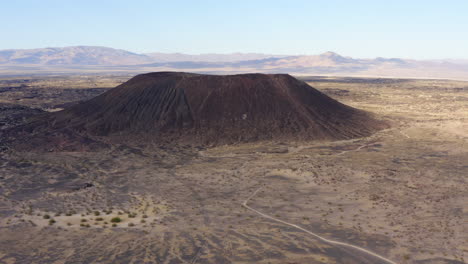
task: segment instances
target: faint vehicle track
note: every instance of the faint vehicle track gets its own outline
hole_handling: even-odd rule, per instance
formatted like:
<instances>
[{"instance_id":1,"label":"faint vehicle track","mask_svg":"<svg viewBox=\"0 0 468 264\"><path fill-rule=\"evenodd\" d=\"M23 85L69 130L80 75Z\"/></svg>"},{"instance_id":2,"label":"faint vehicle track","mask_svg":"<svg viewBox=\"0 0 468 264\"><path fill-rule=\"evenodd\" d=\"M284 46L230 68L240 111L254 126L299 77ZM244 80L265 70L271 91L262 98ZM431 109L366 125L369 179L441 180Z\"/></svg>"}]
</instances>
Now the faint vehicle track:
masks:
<instances>
[{"instance_id":1,"label":"faint vehicle track","mask_svg":"<svg viewBox=\"0 0 468 264\"><path fill-rule=\"evenodd\" d=\"M409 136L401 130L399 132L404 136L409 139L412 137Z\"/></svg>"},{"instance_id":2,"label":"faint vehicle track","mask_svg":"<svg viewBox=\"0 0 468 264\"><path fill-rule=\"evenodd\" d=\"M343 246L352 248L360 251L372 256L380 259L388 263L393 264L397 264L397 263L378 254L361 247L354 245L338 241L328 239L321 236L303 228L295 224L290 223L273 217L257 210L253 208L248 205L248 201L254 197L262 187L260 187L245 200L242 204L242 206L256 213L265 218L284 224L293 227L309 234L325 242L330 244Z\"/></svg>"},{"instance_id":3,"label":"faint vehicle track","mask_svg":"<svg viewBox=\"0 0 468 264\"><path fill-rule=\"evenodd\" d=\"M343 151L337 154L334 155L336 156L342 155L349 152L351 152L358 151L365 147L372 146L374 143L370 144L365 144L358 147L356 149L348 150Z\"/></svg>"}]
</instances>

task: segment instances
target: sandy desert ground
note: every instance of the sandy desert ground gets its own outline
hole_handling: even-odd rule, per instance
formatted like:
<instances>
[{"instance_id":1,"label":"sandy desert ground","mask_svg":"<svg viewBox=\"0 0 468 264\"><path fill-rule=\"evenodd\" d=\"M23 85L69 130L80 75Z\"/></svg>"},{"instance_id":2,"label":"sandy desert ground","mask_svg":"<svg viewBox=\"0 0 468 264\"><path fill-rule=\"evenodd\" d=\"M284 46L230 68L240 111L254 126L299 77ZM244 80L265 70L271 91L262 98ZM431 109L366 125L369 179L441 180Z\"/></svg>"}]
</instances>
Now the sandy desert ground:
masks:
<instances>
[{"instance_id":1,"label":"sandy desert ground","mask_svg":"<svg viewBox=\"0 0 468 264\"><path fill-rule=\"evenodd\" d=\"M465 263L468 259L468 82L439 80L372 79L356 78L300 77L314 87L348 105L373 112L392 123L392 128L381 131L369 137L337 142L263 142L206 148L195 146L159 146L153 142L142 142L138 145L118 144L98 152L20 152L4 147L0 153L0 263L351 263ZM78 101L88 99L124 81L125 77L114 78L103 76L71 81L65 77L46 78L24 85L28 78L0 80L1 123L3 128L20 123L40 110L54 111ZM312 234L344 244L330 243Z\"/></svg>"}]
</instances>

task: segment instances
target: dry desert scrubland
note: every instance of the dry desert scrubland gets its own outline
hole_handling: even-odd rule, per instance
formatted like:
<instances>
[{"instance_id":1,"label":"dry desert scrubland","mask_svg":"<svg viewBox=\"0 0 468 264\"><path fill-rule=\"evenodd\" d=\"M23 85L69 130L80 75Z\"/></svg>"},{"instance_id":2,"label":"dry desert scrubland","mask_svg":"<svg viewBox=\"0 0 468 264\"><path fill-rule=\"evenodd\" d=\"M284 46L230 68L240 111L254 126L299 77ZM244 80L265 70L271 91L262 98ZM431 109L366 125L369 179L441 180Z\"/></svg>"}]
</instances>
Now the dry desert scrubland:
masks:
<instances>
[{"instance_id":1,"label":"dry desert scrubland","mask_svg":"<svg viewBox=\"0 0 468 264\"><path fill-rule=\"evenodd\" d=\"M269 141L219 146L211 148L187 145L160 146L155 142L110 144L102 150L83 152L61 152L19 151L3 145L0 154L0 263L279 263L389 263L460 264L468 262L468 82L441 80L377 79L361 78L300 77L312 86L345 104L375 113L378 117L392 123L391 127L364 138L339 141L273 142ZM56 111L80 101L91 98L124 81L126 77L119 76L7 78L0 80L0 128L6 129L25 122L31 117L44 111Z\"/></svg>"}]
</instances>

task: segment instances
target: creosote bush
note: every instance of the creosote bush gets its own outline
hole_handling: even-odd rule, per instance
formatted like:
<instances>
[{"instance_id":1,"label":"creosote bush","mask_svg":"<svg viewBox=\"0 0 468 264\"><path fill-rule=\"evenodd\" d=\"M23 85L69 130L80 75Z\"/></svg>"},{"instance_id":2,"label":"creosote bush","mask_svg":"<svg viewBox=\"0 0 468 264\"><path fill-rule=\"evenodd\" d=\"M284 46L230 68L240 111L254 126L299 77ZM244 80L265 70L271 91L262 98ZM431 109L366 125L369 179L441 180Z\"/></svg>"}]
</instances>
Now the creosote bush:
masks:
<instances>
[{"instance_id":1,"label":"creosote bush","mask_svg":"<svg viewBox=\"0 0 468 264\"><path fill-rule=\"evenodd\" d=\"M122 221L120 217L115 217L111 219L111 222L114 223L118 223Z\"/></svg>"},{"instance_id":2,"label":"creosote bush","mask_svg":"<svg viewBox=\"0 0 468 264\"><path fill-rule=\"evenodd\" d=\"M135 213L128 213L128 217L131 218L135 218L137 214Z\"/></svg>"}]
</instances>

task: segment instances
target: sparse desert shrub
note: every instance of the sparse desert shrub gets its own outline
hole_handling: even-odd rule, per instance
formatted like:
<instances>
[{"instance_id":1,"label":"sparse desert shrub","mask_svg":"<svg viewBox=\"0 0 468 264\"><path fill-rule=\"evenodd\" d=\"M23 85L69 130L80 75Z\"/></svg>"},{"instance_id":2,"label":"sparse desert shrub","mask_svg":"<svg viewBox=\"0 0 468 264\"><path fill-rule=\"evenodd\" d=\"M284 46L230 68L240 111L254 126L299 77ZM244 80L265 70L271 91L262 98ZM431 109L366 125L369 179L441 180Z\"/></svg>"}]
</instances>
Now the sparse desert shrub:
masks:
<instances>
[{"instance_id":1,"label":"sparse desert shrub","mask_svg":"<svg viewBox=\"0 0 468 264\"><path fill-rule=\"evenodd\" d=\"M99 217L94 220L96 221L101 221L105 220L101 217Z\"/></svg>"},{"instance_id":2,"label":"sparse desert shrub","mask_svg":"<svg viewBox=\"0 0 468 264\"><path fill-rule=\"evenodd\" d=\"M133 223L129 223L128 226L131 227L135 226L135 224Z\"/></svg>"},{"instance_id":3,"label":"sparse desert shrub","mask_svg":"<svg viewBox=\"0 0 468 264\"><path fill-rule=\"evenodd\" d=\"M114 223L118 223L122 221L120 217L115 217L111 219L111 222Z\"/></svg>"},{"instance_id":4,"label":"sparse desert shrub","mask_svg":"<svg viewBox=\"0 0 468 264\"><path fill-rule=\"evenodd\" d=\"M49 221L49 225L52 225L57 222L53 219L50 219Z\"/></svg>"},{"instance_id":5,"label":"sparse desert shrub","mask_svg":"<svg viewBox=\"0 0 468 264\"><path fill-rule=\"evenodd\" d=\"M135 213L128 213L128 217L131 218L135 218L137 214Z\"/></svg>"},{"instance_id":6,"label":"sparse desert shrub","mask_svg":"<svg viewBox=\"0 0 468 264\"><path fill-rule=\"evenodd\" d=\"M50 215L46 214L42 216L44 217L42 218L46 219L50 219Z\"/></svg>"},{"instance_id":7,"label":"sparse desert shrub","mask_svg":"<svg viewBox=\"0 0 468 264\"><path fill-rule=\"evenodd\" d=\"M81 219L81 222L87 222L87 219Z\"/></svg>"},{"instance_id":8,"label":"sparse desert shrub","mask_svg":"<svg viewBox=\"0 0 468 264\"><path fill-rule=\"evenodd\" d=\"M116 227L118 225L114 223L113 225L112 223L112 227Z\"/></svg>"},{"instance_id":9,"label":"sparse desert shrub","mask_svg":"<svg viewBox=\"0 0 468 264\"><path fill-rule=\"evenodd\" d=\"M100 214L100 212L98 211L94 211L94 215L97 216L101 215Z\"/></svg>"}]
</instances>

